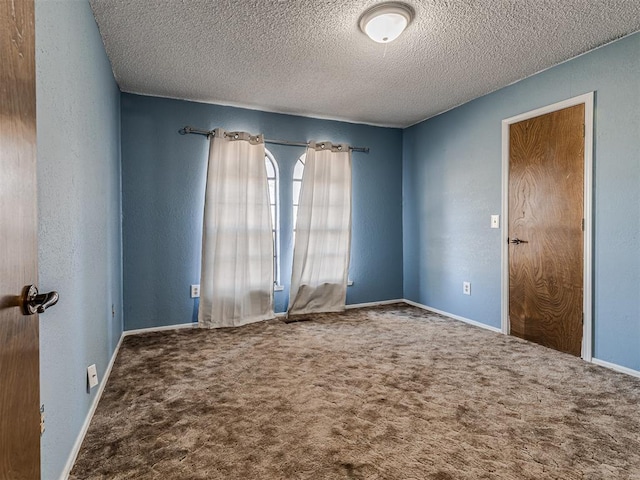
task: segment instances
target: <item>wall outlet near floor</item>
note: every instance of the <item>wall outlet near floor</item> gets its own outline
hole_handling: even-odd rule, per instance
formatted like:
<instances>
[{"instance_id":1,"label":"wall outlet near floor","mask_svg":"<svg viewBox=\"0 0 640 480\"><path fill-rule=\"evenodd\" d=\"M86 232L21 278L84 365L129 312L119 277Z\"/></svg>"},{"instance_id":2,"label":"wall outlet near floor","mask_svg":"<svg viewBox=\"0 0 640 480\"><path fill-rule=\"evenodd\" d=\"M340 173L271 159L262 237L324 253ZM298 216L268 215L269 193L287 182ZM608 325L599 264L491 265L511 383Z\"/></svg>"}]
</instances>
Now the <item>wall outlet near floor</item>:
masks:
<instances>
[{"instance_id":1,"label":"wall outlet near floor","mask_svg":"<svg viewBox=\"0 0 640 480\"><path fill-rule=\"evenodd\" d=\"M191 298L199 298L200 296L200 285L198 284L194 285L191 285L190 288L190 292Z\"/></svg>"},{"instance_id":2,"label":"wall outlet near floor","mask_svg":"<svg viewBox=\"0 0 640 480\"><path fill-rule=\"evenodd\" d=\"M465 282L467 281L463 282L463 294L467 295L471 295L471 286L470 282Z\"/></svg>"},{"instance_id":3,"label":"wall outlet near floor","mask_svg":"<svg viewBox=\"0 0 640 480\"><path fill-rule=\"evenodd\" d=\"M98 378L96 366L97 365L93 364L87 367L87 371L89 387L90 389L93 388L98 385Z\"/></svg>"}]
</instances>

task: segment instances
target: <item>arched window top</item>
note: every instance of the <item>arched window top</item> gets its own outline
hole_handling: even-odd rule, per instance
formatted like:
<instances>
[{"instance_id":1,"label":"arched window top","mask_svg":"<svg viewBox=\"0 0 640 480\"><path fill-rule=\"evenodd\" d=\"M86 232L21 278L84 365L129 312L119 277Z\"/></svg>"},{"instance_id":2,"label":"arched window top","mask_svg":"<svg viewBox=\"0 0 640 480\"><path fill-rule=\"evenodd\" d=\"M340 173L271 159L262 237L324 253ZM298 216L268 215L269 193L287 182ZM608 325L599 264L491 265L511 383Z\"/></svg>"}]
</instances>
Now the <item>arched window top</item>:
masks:
<instances>
[{"instance_id":1,"label":"arched window top","mask_svg":"<svg viewBox=\"0 0 640 480\"><path fill-rule=\"evenodd\" d=\"M306 153L303 153L299 158L296 163L294 167L293 180L293 214L294 236L295 232L297 220L297 215L302 181L305 164Z\"/></svg>"},{"instance_id":2,"label":"arched window top","mask_svg":"<svg viewBox=\"0 0 640 480\"><path fill-rule=\"evenodd\" d=\"M296 181L301 181L302 179L305 163L306 153L300 156L295 165L294 169L293 180Z\"/></svg>"},{"instance_id":3,"label":"arched window top","mask_svg":"<svg viewBox=\"0 0 640 480\"><path fill-rule=\"evenodd\" d=\"M278 175L278 167L273 156L269 151L265 149L265 163L267 174L267 179L276 179Z\"/></svg>"},{"instance_id":4,"label":"arched window top","mask_svg":"<svg viewBox=\"0 0 640 480\"><path fill-rule=\"evenodd\" d=\"M279 203L278 187L279 179L279 172L277 162L271 153L265 148L265 165L269 189L269 194L270 204L272 207L272 226L277 226L277 207Z\"/></svg>"},{"instance_id":5,"label":"arched window top","mask_svg":"<svg viewBox=\"0 0 640 480\"><path fill-rule=\"evenodd\" d=\"M265 149L265 166L267 175L269 195L269 200L272 224L272 231L274 247L274 282L276 286L280 284L279 252L280 254L279 241L279 171L277 163L271 152Z\"/></svg>"}]
</instances>

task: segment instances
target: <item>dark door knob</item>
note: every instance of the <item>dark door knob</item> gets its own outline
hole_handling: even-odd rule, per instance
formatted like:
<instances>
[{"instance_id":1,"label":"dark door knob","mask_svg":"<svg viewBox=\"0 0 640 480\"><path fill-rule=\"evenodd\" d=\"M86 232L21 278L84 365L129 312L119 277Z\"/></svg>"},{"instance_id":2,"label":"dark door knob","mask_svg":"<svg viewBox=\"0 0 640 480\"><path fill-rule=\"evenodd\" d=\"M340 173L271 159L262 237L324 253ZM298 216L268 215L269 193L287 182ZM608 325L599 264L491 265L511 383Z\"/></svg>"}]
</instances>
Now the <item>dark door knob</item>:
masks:
<instances>
[{"instance_id":1,"label":"dark door knob","mask_svg":"<svg viewBox=\"0 0 640 480\"><path fill-rule=\"evenodd\" d=\"M513 239L511 239L509 243L513 244L518 245L522 243L528 243L527 241L519 239L517 237Z\"/></svg>"},{"instance_id":2,"label":"dark door knob","mask_svg":"<svg viewBox=\"0 0 640 480\"><path fill-rule=\"evenodd\" d=\"M33 285L29 285L24 288L22 303L22 310L24 315L32 315L36 313L43 313L48 308L54 305L58 302L59 297L58 293L54 291L42 294L38 294L38 289Z\"/></svg>"}]
</instances>

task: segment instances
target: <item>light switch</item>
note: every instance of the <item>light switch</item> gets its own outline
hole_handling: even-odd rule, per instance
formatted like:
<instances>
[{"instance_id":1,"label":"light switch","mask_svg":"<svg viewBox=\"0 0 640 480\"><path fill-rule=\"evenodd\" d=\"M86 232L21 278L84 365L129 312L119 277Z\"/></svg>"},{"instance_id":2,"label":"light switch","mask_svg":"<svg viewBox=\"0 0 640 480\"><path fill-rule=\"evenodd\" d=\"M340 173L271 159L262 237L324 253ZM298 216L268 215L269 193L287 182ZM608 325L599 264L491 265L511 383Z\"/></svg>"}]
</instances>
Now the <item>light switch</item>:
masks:
<instances>
[{"instance_id":1,"label":"light switch","mask_svg":"<svg viewBox=\"0 0 640 480\"><path fill-rule=\"evenodd\" d=\"M491 227L492 229L496 229L500 228L500 216L498 215L491 215Z\"/></svg>"}]
</instances>

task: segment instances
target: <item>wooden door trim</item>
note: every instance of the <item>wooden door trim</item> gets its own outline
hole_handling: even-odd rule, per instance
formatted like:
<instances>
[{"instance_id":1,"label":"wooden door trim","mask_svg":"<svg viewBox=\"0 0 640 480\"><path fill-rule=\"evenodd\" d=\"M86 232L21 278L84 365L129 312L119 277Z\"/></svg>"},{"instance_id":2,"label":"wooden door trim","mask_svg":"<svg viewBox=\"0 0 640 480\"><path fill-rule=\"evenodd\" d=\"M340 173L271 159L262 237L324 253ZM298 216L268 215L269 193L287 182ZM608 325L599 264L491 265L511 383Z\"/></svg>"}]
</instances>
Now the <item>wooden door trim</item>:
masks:
<instances>
[{"instance_id":1,"label":"wooden door trim","mask_svg":"<svg viewBox=\"0 0 640 480\"><path fill-rule=\"evenodd\" d=\"M583 308L584 318L581 357L587 361L592 361L593 334L592 297L592 231L593 224L592 209L593 138L594 91L502 120L502 210L501 261L501 329L504 334L509 334L509 277L508 236L508 213L509 151L509 128L511 124L581 104L585 104L584 164L584 198L583 213L584 217L583 284Z\"/></svg>"}]
</instances>

